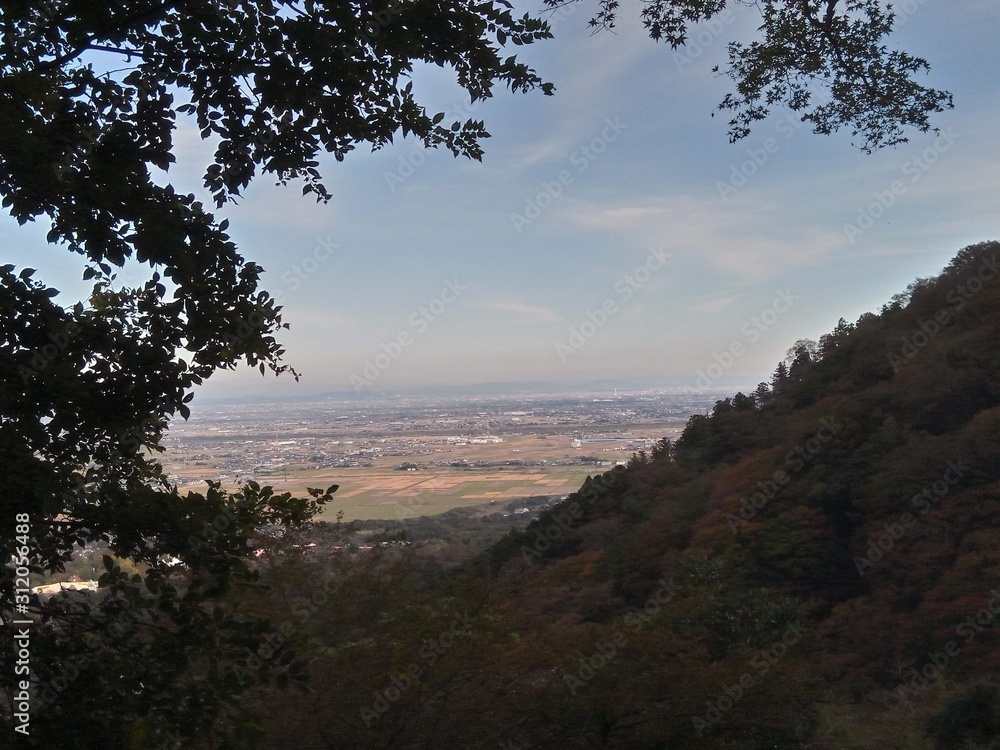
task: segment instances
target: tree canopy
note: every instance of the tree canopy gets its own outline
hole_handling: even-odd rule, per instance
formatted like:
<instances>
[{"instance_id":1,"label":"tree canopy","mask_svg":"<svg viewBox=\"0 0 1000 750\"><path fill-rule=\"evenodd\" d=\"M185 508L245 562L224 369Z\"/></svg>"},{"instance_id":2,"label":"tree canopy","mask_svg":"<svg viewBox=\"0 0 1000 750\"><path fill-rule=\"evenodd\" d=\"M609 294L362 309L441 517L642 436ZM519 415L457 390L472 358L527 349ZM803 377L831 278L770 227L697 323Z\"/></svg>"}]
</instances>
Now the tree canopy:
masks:
<instances>
[{"instance_id":1,"label":"tree canopy","mask_svg":"<svg viewBox=\"0 0 1000 750\"><path fill-rule=\"evenodd\" d=\"M111 713L95 712L106 725L95 741L135 732L135 716L147 712L149 738L185 716L186 731L199 737L233 686L224 669L195 686L182 678L189 665L207 657L224 663L261 624L220 613L207 603L247 572L248 541L262 525L300 525L329 500L335 486L298 499L252 484L233 494L214 484L206 493L179 494L154 458L170 418L187 418L193 388L217 371L244 363L277 373L290 371L275 335L283 326L278 305L258 284L262 268L242 258L226 229L195 196L175 189L168 178L179 118L190 117L216 150L203 179L217 207L236 199L253 178L266 173L282 184L298 181L321 202L329 198L317 167L319 154L330 152L338 159L362 143L376 149L403 133L469 158L481 157L482 121L446 122L416 100L408 78L421 62L448 68L473 101L491 96L497 83L516 91L553 88L513 56L501 57L503 45L523 45L550 35L542 20L513 16L506 2L232 2L140 0L104 3L56 0L0 6L0 189L3 207L20 223L45 222L48 241L79 255L84 280L94 281L89 299L61 306L56 290L33 278L34 270L0 265L0 469L9 483L0 503L0 558L7 574L26 535L31 572L59 571L75 547L96 541L109 549L103 582L111 592L99 614L73 605L33 600L27 610L52 620L34 642L37 664L73 663L74 652L115 666L94 676L100 694L125 696ZM40 748L60 744L54 706L36 707L34 740ZM114 272L130 259L150 266L148 281L134 289L117 284ZM8 628L20 601L10 574L0 580L0 616ZM120 635L135 630L159 634L124 648ZM15 674L5 669L0 682L14 694ZM143 575L122 571L125 560L142 566ZM176 559L191 573L178 582ZM4 664L14 642L4 638ZM40 666L35 679L54 679Z\"/></svg>"},{"instance_id":2,"label":"tree canopy","mask_svg":"<svg viewBox=\"0 0 1000 750\"><path fill-rule=\"evenodd\" d=\"M918 84L914 77L929 70L927 61L908 52L890 49L884 39L892 32L897 15L893 5L875 0L651 0L643 4L640 17L652 40L665 41L676 49L687 42L692 25L718 17L738 5L758 7L762 18L758 38L748 43L733 41L728 45L729 63L723 73L732 80L736 90L726 95L718 109L732 113L728 131L733 142L748 135L753 124L767 117L773 107L783 105L798 113L819 134L829 134L847 127L865 152L906 142L906 128L913 127L922 133L931 129L930 115L952 107L952 94ZM589 22L596 28L613 28L617 22L619 0L600 0L600 10ZM544 0L548 6L563 5L564 0Z\"/></svg>"},{"instance_id":3,"label":"tree canopy","mask_svg":"<svg viewBox=\"0 0 1000 750\"><path fill-rule=\"evenodd\" d=\"M179 116L190 115L217 150L203 177L218 207L236 198L257 173L272 174L281 184L297 179L321 201L330 198L316 169L318 153L331 152L339 159L362 142L378 149L400 132L474 159L481 156L482 122L445 123L416 101L407 78L417 61L449 67L473 100L488 97L497 82L519 91L552 88L516 58L498 55L503 43L524 44L549 35L542 21L513 17L504 4L262 2L116 2L5 3L0 16L0 190L4 206L18 222L48 221L48 241L80 254L84 278L96 282L90 299L65 308L53 301L58 292L33 279L31 269L0 268L2 382L0 436L5 472L17 485L4 499L5 513L26 511L47 519L66 514L96 535L104 523L123 539L116 503L134 502L137 491L173 494L150 458L170 417L188 417L191 389L219 369L245 363L278 373L288 370L274 335L282 326L279 306L257 285L262 268L244 260L227 234L228 222L218 220L192 195L176 191L165 175L174 158L174 132ZM151 266L149 282L133 290L114 284L114 270L129 259ZM54 566L74 539L54 530L41 564Z\"/></svg>"}]
</instances>

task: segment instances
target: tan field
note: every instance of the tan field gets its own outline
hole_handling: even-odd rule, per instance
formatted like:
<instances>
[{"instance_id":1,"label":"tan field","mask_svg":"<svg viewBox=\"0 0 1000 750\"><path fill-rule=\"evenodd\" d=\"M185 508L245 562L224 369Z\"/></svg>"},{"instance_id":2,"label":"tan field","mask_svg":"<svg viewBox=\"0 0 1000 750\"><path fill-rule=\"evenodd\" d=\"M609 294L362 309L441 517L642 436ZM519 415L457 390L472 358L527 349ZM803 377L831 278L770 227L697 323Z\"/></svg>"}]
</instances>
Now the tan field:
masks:
<instances>
[{"instance_id":1,"label":"tan field","mask_svg":"<svg viewBox=\"0 0 1000 750\"><path fill-rule=\"evenodd\" d=\"M578 490L587 475L596 475L631 457L637 443L623 440L573 446L572 437L564 434L505 435L503 442L450 444L430 436L397 436L364 440L365 446L377 446L384 454L368 454L365 459L371 466L324 467L302 460L301 454L284 453L281 467L253 475L260 484L270 485L278 491L304 495L309 487L325 488L334 484L340 485L333 501L320 517L331 520L342 510L345 520L374 519L397 520L441 513L455 508L483 506L484 511L506 512L506 506L520 498L566 495ZM251 477L227 468L223 456L232 459L228 449L212 456L200 455L198 461L175 450L167 460L172 475L184 479L182 490L201 490L207 485L197 480L211 476L234 488ZM677 426L660 424L633 428L631 436L635 441L675 434ZM451 462L501 462L520 461L542 465L523 466L450 466ZM602 460L600 465L582 463L584 455ZM404 463L419 466L414 470L399 469ZM279 448L264 447L275 455Z\"/></svg>"},{"instance_id":2,"label":"tan field","mask_svg":"<svg viewBox=\"0 0 1000 750\"><path fill-rule=\"evenodd\" d=\"M441 513L454 508L496 504L501 507L518 498L568 494L579 488L588 473L595 473L601 469L588 470L577 467L554 467L550 469L507 471L485 470L470 471L438 468L405 472L368 469L353 469L316 473L311 477L273 483L276 489L303 492L306 486L326 487L333 483L341 485L324 516L332 519L338 511L343 511L346 520L370 518L401 519Z\"/></svg>"}]
</instances>

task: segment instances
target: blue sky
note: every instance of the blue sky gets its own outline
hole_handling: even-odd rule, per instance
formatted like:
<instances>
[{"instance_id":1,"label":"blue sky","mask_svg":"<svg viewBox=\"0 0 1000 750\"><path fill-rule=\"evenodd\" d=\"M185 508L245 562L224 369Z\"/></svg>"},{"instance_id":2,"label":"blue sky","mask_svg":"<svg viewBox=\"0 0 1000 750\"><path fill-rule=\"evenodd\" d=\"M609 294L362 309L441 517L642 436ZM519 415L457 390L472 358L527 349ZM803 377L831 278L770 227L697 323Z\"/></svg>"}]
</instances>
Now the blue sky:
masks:
<instances>
[{"instance_id":1,"label":"blue sky","mask_svg":"<svg viewBox=\"0 0 1000 750\"><path fill-rule=\"evenodd\" d=\"M429 105L461 118L484 119L491 134L482 163L457 160L446 152L423 151L409 138L373 154L359 149L342 163L323 161L324 180L335 197L326 206L260 178L240 204L224 210L243 255L268 269L264 282L285 306L287 361L304 374L300 384L246 370L219 374L203 391L206 396L351 390L378 391L502 381L580 383L600 379L659 381L681 385L752 383L765 379L795 340L825 334L842 316L851 321L885 302L915 278L937 273L962 246L1000 236L998 123L1000 102L991 64L1000 5L992 1L905 0L897 5L908 15L890 43L930 60L928 84L954 92L956 108L934 119L945 135L911 133L911 143L867 156L851 146L849 133L818 137L781 109L739 144L728 144L725 115L710 116L731 85L710 70L725 61L726 42L753 32L757 10L738 7L723 28L697 27L685 58L643 36L636 3L622 3L617 33L589 33L589 5L574 6L552 21L556 39L515 50L557 87L555 97L497 91L495 98L472 108L441 70L419 69L413 85ZM43 232L19 229L7 219L1 227L9 262L38 266L44 279L72 294L79 271L66 252L42 247ZM189 123L178 129L179 163L169 178L191 192L210 152Z\"/></svg>"}]
</instances>

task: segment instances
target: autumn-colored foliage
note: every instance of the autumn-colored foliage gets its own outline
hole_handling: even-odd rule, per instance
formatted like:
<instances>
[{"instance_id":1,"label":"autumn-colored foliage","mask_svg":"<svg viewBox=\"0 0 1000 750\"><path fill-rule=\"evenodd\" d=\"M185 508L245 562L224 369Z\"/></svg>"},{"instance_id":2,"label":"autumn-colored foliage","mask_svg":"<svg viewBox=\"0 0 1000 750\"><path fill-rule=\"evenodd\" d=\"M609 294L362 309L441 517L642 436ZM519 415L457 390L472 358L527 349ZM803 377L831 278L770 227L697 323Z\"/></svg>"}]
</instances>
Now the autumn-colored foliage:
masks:
<instances>
[{"instance_id":1,"label":"autumn-colored foliage","mask_svg":"<svg viewBox=\"0 0 1000 750\"><path fill-rule=\"evenodd\" d=\"M302 629L303 646L312 659L311 693L260 697L279 708L263 724L274 747L653 748L995 748L1000 707L996 674L1000 664L1000 340L1000 284L993 269L1000 243L965 248L939 278L917 282L880 311L840 325L817 345L799 341L770 384L719 402L711 414L692 417L679 441L663 441L625 468L592 478L575 494L456 570L437 567L414 550L394 552L337 570L343 582ZM296 595L307 596L311 580L330 574L322 561L303 561Z\"/></svg>"}]
</instances>

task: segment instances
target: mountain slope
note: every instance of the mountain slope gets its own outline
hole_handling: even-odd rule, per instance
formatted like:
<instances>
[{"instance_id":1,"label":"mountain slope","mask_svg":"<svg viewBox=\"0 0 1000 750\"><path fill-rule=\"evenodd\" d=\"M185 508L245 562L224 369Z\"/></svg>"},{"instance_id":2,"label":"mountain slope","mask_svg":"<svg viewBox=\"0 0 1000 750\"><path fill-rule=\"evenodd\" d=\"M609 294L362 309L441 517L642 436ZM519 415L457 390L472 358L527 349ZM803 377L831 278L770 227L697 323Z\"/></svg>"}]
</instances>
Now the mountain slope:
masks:
<instances>
[{"instance_id":1,"label":"mountain slope","mask_svg":"<svg viewBox=\"0 0 1000 750\"><path fill-rule=\"evenodd\" d=\"M693 561L719 568L713 584L696 583L692 596L712 607L745 591L765 586L771 596L792 598L809 629L808 650L792 658L834 688L814 693L815 700L854 703L907 713L910 700L928 700L926 673L943 672L935 691L956 695L995 675L1000 659L993 618L1000 615L1000 316L1000 243L988 243L963 249L938 278L917 281L876 314L866 314L853 325L843 322L815 346L800 341L792 361L779 367L770 385L718 402L711 415L693 417L676 445L660 445L652 458L638 456L622 476L602 482L596 497L589 487L492 551L495 570L524 564L529 571L521 587L527 610L545 605L549 614L608 624L644 602L661 579L685 575ZM561 595L556 582L573 578L577 590ZM929 742L926 726L912 726L917 742ZM540 540L554 527L562 532L549 545ZM812 732L822 725L820 713L809 712L813 726ZM579 519L564 521L575 502ZM754 726L753 720L734 733L741 737Z\"/></svg>"},{"instance_id":2,"label":"mountain slope","mask_svg":"<svg viewBox=\"0 0 1000 750\"><path fill-rule=\"evenodd\" d=\"M266 695L268 747L419 748L825 749L982 750L1000 748L1000 637L1000 421L1000 242L964 248L939 277L915 282L876 313L839 326L818 343L798 342L769 383L717 403L711 414L693 416L679 439L585 483L581 489L456 572L406 550L372 556L365 565L321 561L275 572L285 601L309 600L308 617L295 627L312 667L312 692L305 698ZM322 598L311 589L315 580L325 580Z\"/></svg>"}]
</instances>

